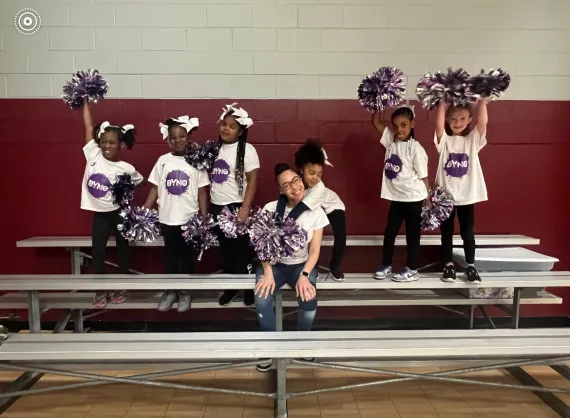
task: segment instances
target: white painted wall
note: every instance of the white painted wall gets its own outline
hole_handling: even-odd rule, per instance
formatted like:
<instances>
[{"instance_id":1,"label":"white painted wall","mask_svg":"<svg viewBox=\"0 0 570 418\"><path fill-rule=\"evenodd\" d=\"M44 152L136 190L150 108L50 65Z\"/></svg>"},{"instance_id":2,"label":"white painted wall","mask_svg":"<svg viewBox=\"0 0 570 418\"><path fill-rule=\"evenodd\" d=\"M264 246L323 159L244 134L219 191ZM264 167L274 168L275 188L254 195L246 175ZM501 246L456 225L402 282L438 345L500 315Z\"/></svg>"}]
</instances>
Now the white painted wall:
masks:
<instances>
[{"instance_id":1,"label":"white painted wall","mask_svg":"<svg viewBox=\"0 0 570 418\"><path fill-rule=\"evenodd\" d=\"M59 97L63 85L73 71L95 66L110 80L110 97L155 97L324 98L355 98L357 87L363 76L384 65L398 66L408 75L412 99L416 83L425 71L443 70L450 65L471 70L503 66L513 77L508 99L538 100L549 99L570 100L570 0L201 0L0 0L0 97ZM25 6L35 9L42 16L42 29L32 36L20 35L14 27L14 15Z\"/></svg>"}]
</instances>

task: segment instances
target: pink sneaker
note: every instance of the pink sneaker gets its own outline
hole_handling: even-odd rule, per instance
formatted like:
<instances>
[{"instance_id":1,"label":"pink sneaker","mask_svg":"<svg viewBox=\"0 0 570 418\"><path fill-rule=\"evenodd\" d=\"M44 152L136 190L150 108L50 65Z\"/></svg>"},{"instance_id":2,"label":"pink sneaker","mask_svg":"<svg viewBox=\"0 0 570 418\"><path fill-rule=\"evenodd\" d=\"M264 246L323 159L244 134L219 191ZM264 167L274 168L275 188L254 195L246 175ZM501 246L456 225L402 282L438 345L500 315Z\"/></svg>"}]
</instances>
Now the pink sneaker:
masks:
<instances>
[{"instance_id":1,"label":"pink sneaker","mask_svg":"<svg viewBox=\"0 0 570 418\"><path fill-rule=\"evenodd\" d=\"M105 308L108 302L109 297L109 293L106 291L97 291L93 301L93 307L96 308Z\"/></svg>"},{"instance_id":2,"label":"pink sneaker","mask_svg":"<svg viewBox=\"0 0 570 418\"><path fill-rule=\"evenodd\" d=\"M111 293L111 303L114 304L121 304L126 302L127 298L127 296L126 291L116 291Z\"/></svg>"}]
</instances>

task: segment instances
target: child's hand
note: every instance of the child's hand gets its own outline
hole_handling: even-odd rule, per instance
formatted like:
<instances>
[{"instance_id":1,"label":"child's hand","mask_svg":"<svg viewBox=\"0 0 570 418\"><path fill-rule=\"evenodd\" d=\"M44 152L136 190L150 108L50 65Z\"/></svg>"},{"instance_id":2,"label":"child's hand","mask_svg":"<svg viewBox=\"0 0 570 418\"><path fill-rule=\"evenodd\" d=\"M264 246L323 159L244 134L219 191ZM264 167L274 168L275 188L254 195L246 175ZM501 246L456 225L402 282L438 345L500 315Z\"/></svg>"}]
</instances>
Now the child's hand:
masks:
<instances>
[{"instance_id":1,"label":"child's hand","mask_svg":"<svg viewBox=\"0 0 570 418\"><path fill-rule=\"evenodd\" d=\"M248 218L249 212L249 208L242 206L239 210L237 216L239 221L241 222L245 222Z\"/></svg>"},{"instance_id":2,"label":"child's hand","mask_svg":"<svg viewBox=\"0 0 570 418\"><path fill-rule=\"evenodd\" d=\"M433 203L430 197L428 196L425 200L427 208L431 210L433 207Z\"/></svg>"}]
</instances>

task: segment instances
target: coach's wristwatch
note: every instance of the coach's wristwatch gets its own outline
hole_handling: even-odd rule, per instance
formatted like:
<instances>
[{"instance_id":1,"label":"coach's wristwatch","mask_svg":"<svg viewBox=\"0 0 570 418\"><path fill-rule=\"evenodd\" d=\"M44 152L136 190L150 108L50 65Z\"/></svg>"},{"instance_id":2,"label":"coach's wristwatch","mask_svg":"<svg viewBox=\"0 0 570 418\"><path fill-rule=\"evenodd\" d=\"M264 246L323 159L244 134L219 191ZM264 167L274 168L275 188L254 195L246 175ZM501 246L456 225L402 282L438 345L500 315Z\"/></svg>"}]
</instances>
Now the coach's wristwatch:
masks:
<instances>
[{"instance_id":1,"label":"coach's wristwatch","mask_svg":"<svg viewBox=\"0 0 570 418\"><path fill-rule=\"evenodd\" d=\"M301 275L307 278L309 277L309 273L305 271L302 271Z\"/></svg>"}]
</instances>

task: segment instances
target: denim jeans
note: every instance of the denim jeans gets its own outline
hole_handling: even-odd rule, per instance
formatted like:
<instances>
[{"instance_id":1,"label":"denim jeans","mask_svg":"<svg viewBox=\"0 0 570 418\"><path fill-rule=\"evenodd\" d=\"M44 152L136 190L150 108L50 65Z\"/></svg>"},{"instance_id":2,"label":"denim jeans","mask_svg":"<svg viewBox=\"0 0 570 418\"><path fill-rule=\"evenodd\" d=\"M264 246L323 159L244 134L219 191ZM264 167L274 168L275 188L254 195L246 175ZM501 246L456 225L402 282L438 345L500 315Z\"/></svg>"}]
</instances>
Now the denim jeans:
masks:
<instances>
[{"instance_id":1,"label":"denim jeans","mask_svg":"<svg viewBox=\"0 0 570 418\"><path fill-rule=\"evenodd\" d=\"M275 292L286 284L294 289L303 270L304 264L287 265L287 264L278 263L272 267L273 275L275 282ZM266 299L255 294L255 305L259 323L263 331L276 331L276 322L275 313L273 307L273 298L270 294ZM297 329L300 331L310 331L315 317L317 306L317 296L311 300L305 302L297 298L299 307L297 321ZM316 288L316 282L318 275L316 266L310 273L309 278L310 283ZM263 268L259 266L256 272L256 283L261 280L263 273Z\"/></svg>"}]
</instances>

